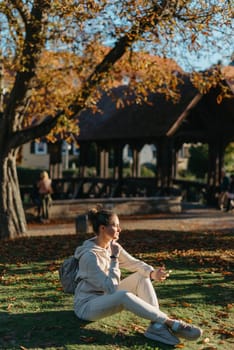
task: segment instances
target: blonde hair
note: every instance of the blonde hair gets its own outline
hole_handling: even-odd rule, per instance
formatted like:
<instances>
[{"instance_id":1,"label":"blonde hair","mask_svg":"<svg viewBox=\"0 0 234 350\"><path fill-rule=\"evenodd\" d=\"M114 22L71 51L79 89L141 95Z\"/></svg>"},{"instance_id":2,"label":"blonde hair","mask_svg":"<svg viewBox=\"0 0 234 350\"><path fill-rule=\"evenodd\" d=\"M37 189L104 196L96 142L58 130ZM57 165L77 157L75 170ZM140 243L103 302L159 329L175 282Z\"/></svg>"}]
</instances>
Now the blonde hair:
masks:
<instances>
[{"instance_id":1,"label":"blonde hair","mask_svg":"<svg viewBox=\"0 0 234 350\"><path fill-rule=\"evenodd\" d=\"M42 171L40 175L40 178L43 179L48 179L49 177L49 175L48 175L47 171Z\"/></svg>"}]
</instances>

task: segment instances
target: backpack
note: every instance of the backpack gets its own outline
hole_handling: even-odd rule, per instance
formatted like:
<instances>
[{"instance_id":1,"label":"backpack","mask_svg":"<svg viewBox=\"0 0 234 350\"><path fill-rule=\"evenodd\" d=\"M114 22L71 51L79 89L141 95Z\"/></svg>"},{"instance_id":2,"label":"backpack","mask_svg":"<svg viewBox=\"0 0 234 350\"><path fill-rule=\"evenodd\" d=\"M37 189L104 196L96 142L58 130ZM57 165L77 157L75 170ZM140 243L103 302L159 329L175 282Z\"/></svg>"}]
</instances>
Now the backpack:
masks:
<instances>
[{"instance_id":1,"label":"backpack","mask_svg":"<svg viewBox=\"0 0 234 350\"><path fill-rule=\"evenodd\" d=\"M74 294L78 282L76 278L78 272L79 266L79 260L74 257L75 256L70 256L69 258L65 259L59 269L59 276L61 284L62 284L63 290L65 293Z\"/></svg>"}]
</instances>

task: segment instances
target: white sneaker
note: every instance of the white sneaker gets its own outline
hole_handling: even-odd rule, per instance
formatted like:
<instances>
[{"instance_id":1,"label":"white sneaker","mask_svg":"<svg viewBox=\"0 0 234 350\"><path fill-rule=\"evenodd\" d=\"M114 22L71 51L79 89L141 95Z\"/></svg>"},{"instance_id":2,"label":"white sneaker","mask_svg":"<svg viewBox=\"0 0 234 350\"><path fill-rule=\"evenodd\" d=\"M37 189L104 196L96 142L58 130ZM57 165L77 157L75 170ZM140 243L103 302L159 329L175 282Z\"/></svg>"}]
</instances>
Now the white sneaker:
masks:
<instances>
[{"instance_id":1,"label":"white sneaker","mask_svg":"<svg viewBox=\"0 0 234 350\"><path fill-rule=\"evenodd\" d=\"M151 323L149 327L147 329L144 334L145 337L150 339L153 340L170 345L175 345L181 342L179 340L175 335L173 335L165 324Z\"/></svg>"},{"instance_id":2,"label":"white sneaker","mask_svg":"<svg viewBox=\"0 0 234 350\"><path fill-rule=\"evenodd\" d=\"M182 337L188 340L195 340L199 338L202 335L203 331L199 327L186 323L182 321L175 321L173 327L172 325L172 330L178 337Z\"/></svg>"}]
</instances>

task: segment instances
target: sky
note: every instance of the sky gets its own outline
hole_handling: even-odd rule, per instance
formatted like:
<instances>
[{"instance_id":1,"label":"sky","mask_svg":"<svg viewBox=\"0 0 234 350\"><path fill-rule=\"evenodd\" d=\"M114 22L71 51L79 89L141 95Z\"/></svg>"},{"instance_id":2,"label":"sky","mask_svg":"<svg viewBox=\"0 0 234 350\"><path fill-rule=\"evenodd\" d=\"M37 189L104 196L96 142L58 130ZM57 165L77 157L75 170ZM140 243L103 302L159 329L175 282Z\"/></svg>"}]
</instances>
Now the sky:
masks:
<instances>
[{"instance_id":1,"label":"sky","mask_svg":"<svg viewBox=\"0 0 234 350\"><path fill-rule=\"evenodd\" d=\"M215 18L218 22L220 26L218 27L214 25L211 27L211 35L202 35L201 32L195 31L198 42L198 48L200 44L200 49L196 52L189 51L188 47L191 43L191 32L187 32L183 30L183 23L179 25L180 29L175 33L174 37L178 39L178 43L176 46L174 41L170 44L170 40L164 40L159 31L158 34L162 44L157 43L155 47L151 46L150 42L144 42L141 49L146 48L147 52L152 54L161 56L163 51L166 52L166 57L174 59L184 71L203 70L208 69L213 65L220 63L227 66L233 59L234 51L234 18L232 18L230 27L221 22L223 21L222 15L217 12ZM114 44L114 39L107 36L106 38L107 44ZM118 16L114 16L114 10L113 13L113 21L118 25L119 21ZM212 0L210 5L217 3L222 0ZM138 42L135 47L136 49L140 47ZM185 40L185 36L187 36L187 43ZM129 25L131 28L131 21Z\"/></svg>"},{"instance_id":2,"label":"sky","mask_svg":"<svg viewBox=\"0 0 234 350\"><path fill-rule=\"evenodd\" d=\"M197 55L190 53L192 54L187 53L185 58L181 59L179 52L177 57L173 57L179 65L184 71L188 71L195 70L197 71L209 69L211 66L216 64L220 62L222 65L226 66L230 64L233 60L234 48L234 46L230 46L228 50L222 51L211 50L210 52L205 54L202 50L196 54ZM182 48L178 47L178 51L182 51Z\"/></svg>"},{"instance_id":3,"label":"sky","mask_svg":"<svg viewBox=\"0 0 234 350\"><path fill-rule=\"evenodd\" d=\"M217 45L207 45L201 41L201 49L196 53L189 53L187 49L185 52L182 42L178 47L178 53L176 57L178 63L185 71L193 69L198 70L203 70L207 69L216 64L220 62L223 66L229 65L233 61L234 57L234 28L230 28L229 33L217 34L215 31L213 34L213 41L217 43Z\"/></svg>"},{"instance_id":4,"label":"sky","mask_svg":"<svg viewBox=\"0 0 234 350\"><path fill-rule=\"evenodd\" d=\"M220 61L224 65L228 65L233 60L234 52L234 18L232 28L222 28L223 32L219 32L214 30L213 35L208 41L216 43L212 45L206 43L204 37L199 37L200 50L196 54L188 51L188 47L181 37L178 41L178 45L172 44L170 48L170 42L166 51L166 57L174 59L183 70L187 72L195 70L204 70L209 68ZM98 24L94 21L93 26L88 26L87 35L89 32L93 34L97 31L102 31L103 33L104 43L109 46L113 45L115 40L111 34L107 34L108 26L105 25L108 21L102 21ZM117 6L118 2L115 1L115 4L109 5L112 11L108 11L108 16L112 18L113 22L117 27L121 22L116 14L113 6ZM162 48L164 44L160 48L160 44L153 48L151 54L162 56ZM3 39L0 45L4 44ZM148 51L150 54L150 48Z\"/></svg>"}]
</instances>

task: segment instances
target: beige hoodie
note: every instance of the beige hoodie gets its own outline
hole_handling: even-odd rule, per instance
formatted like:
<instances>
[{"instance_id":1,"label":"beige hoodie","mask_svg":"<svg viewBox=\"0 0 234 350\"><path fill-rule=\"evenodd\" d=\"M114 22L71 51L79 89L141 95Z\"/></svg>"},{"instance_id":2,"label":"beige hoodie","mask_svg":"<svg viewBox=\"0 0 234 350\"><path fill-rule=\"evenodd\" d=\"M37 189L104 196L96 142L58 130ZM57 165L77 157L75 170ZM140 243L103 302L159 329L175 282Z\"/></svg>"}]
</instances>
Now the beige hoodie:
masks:
<instances>
[{"instance_id":1,"label":"beige hoodie","mask_svg":"<svg viewBox=\"0 0 234 350\"><path fill-rule=\"evenodd\" d=\"M135 272L137 271L145 277L149 277L150 273L155 268L133 257L125 250L121 246L119 259L110 259L111 252L111 248L105 249L95 244L95 237L91 238L91 239L84 241L83 245L78 247L77 248L74 255L79 261L79 271L77 277L79 281L75 293L75 308L82 307L89 300L101 295L114 293L117 289L121 276L120 267L129 270L127 271Z\"/></svg>"}]
</instances>

